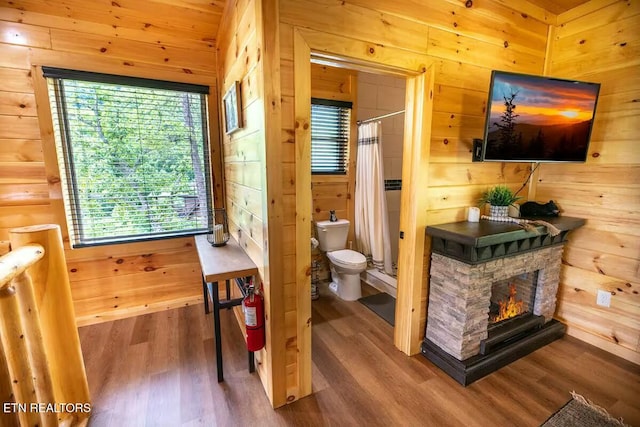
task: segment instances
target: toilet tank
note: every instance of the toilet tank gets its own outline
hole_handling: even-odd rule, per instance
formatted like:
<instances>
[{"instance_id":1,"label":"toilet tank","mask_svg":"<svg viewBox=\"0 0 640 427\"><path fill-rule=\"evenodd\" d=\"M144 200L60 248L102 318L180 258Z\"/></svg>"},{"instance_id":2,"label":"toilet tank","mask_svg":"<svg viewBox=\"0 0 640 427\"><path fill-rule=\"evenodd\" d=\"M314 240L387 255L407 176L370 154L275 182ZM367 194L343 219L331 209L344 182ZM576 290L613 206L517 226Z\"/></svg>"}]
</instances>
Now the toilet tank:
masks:
<instances>
[{"instance_id":1,"label":"toilet tank","mask_svg":"<svg viewBox=\"0 0 640 427\"><path fill-rule=\"evenodd\" d=\"M324 252L328 252L343 249L346 247L347 236L348 236L350 222L348 220L340 219L340 220L333 222L327 220L325 221L316 221L316 227L320 250Z\"/></svg>"}]
</instances>

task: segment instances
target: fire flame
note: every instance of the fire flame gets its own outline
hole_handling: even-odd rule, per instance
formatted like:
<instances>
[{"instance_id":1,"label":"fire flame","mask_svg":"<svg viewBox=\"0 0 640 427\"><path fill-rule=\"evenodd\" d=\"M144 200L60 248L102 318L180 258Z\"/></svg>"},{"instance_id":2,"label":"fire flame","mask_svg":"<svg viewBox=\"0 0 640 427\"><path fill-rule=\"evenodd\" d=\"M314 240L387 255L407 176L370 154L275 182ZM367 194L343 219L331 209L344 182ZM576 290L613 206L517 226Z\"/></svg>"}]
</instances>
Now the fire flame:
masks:
<instances>
[{"instance_id":1,"label":"fire flame","mask_svg":"<svg viewBox=\"0 0 640 427\"><path fill-rule=\"evenodd\" d=\"M493 322L497 322L511 318L523 313L524 303L522 300L516 301L516 293L517 293L515 284L509 284L509 298L505 301L502 300L498 301L499 307L499 313L493 318Z\"/></svg>"}]
</instances>

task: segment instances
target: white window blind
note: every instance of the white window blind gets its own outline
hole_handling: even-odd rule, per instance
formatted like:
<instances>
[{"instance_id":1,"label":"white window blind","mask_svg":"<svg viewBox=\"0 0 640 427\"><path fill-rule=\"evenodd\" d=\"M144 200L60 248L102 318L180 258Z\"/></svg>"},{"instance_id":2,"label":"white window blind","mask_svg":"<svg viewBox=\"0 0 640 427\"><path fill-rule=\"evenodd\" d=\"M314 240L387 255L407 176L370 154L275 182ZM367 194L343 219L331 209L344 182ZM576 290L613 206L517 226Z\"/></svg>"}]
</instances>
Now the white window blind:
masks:
<instances>
[{"instance_id":1,"label":"white window blind","mask_svg":"<svg viewBox=\"0 0 640 427\"><path fill-rule=\"evenodd\" d=\"M312 98L311 107L311 173L316 174L346 174L348 161L348 157L350 122L352 103L339 101Z\"/></svg>"},{"instance_id":2,"label":"white window blind","mask_svg":"<svg viewBox=\"0 0 640 427\"><path fill-rule=\"evenodd\" d=\"M146 240L207 233L211 231L211 210L210 171L206 106L208 87L43 67L44 75L50 79L50 93L65 206L72 245L78 247Z\"/></svg>"}]
</instances>

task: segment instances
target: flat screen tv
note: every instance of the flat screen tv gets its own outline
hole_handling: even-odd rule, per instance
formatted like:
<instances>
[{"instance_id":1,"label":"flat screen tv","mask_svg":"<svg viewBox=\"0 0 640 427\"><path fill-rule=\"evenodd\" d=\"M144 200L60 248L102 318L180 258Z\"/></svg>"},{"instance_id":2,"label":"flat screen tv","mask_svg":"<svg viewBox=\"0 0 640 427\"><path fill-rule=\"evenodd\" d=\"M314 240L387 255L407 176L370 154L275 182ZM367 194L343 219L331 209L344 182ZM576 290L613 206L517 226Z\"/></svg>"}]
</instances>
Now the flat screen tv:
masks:
<instances>
[{"instance_id":1,"label":"flat screen tv","mask_svg":"<svg viewBox=\"0 0 640 427\"><path fill-rule=\"evenodd\" d=\"M601 84L497 71L493 71L490 86L482 154L483 161L516 162L584 162L587 157L594 115Z\"/></svg>"}]
</instances>

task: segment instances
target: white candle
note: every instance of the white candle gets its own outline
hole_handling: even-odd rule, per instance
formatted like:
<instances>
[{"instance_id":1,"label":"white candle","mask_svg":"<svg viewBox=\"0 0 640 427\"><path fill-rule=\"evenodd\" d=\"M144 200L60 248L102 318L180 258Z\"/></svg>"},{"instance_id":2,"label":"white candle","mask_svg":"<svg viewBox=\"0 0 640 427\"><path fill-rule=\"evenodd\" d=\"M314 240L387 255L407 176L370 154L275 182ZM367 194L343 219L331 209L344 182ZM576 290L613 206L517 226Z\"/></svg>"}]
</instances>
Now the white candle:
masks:
<instances>
[{"instance_id":1,"label":"white candle","mask_svg":"<svg viewBox=\"0 0 640 427\"><path fill-rule=\"evenodd\" d=\"M520 217L520 208L518 204L512 204L514 205L510 205L509 208L508 213L509 217L517 218Z\"/></svg>"},{"instance_id":2,"label":"white candle","mask_svg":"<svg viewBox=\"0 0 640 427\"><path fill-rule=\"evenodd\" d=\"M480 209L477 207L469 207L468 210L468 221L471 222L479 222L480 216Z\"/></svg>"},{"instance_id":3,"label":"white candle","mask_svg":"<svg viewBox=\"0 0 640 427\"><path fill-rule=\"evenodd\" d=\"M214 243L216 244L220 244L224 243L224 229L222 224L218 224L214 225Z\"/></svg>"}]
</instances>

